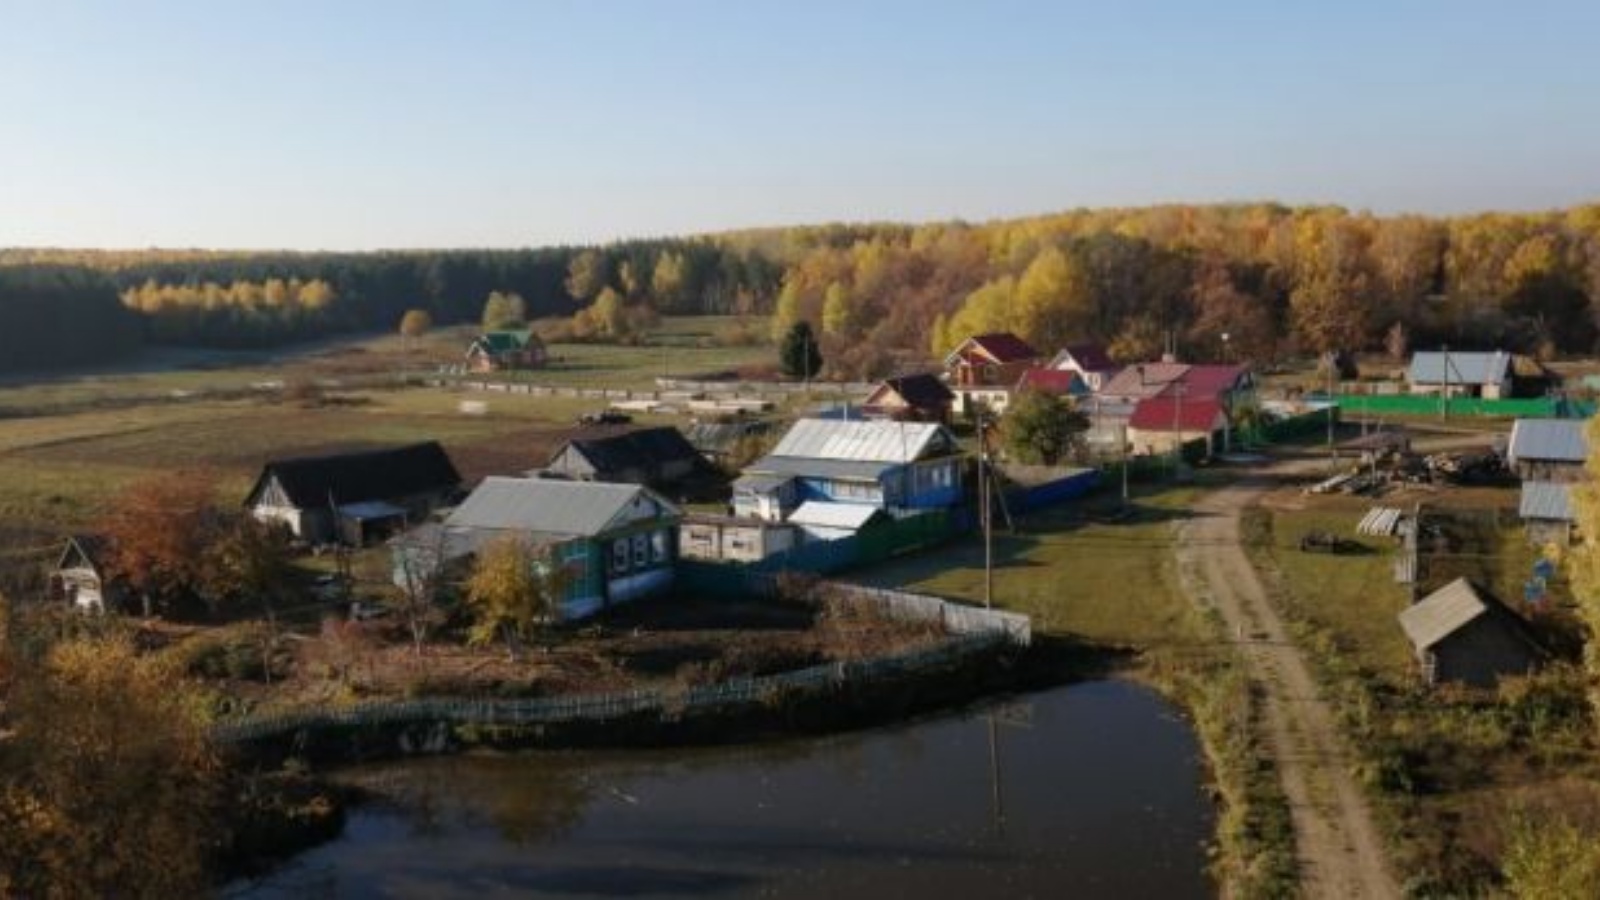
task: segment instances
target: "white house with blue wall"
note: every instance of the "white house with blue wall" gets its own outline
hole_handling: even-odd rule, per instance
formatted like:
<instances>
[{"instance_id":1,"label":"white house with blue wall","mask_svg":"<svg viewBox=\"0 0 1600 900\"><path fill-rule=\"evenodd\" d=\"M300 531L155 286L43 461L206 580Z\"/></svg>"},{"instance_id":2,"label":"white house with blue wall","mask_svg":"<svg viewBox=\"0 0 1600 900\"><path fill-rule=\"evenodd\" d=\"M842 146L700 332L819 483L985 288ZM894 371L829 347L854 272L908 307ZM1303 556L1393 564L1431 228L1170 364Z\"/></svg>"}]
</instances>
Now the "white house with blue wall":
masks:
<instances>
[{"instance_id":1,"label":"white house with blue wall","mask_svg":"<svg viewBox=\"0 0 1600 900\"><path fill-rule=\"evenodd\" d=\"M782 521L806 502L866 505L896 515L955 506L961 502L963 457L954 435L940 423L801 419L787 432L769 455L748 466L734 486L734 515Z\"/></svg>"}]
</instances>

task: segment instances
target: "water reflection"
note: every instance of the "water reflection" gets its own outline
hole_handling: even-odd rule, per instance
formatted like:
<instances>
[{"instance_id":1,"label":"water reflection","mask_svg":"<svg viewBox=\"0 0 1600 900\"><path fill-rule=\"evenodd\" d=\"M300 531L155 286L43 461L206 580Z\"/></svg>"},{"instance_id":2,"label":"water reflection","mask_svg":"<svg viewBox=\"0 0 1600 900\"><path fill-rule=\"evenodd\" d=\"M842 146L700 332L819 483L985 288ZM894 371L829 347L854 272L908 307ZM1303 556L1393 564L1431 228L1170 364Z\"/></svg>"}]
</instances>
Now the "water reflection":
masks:
<instances>
[{"instance_id":1,"label":"water reflection","mask_svg":"<svg viewBox=\"0 0 1600 900\"><path fill-rule=\"evenodd\" d=\"M251 892L252 896L425 897L828 897L832 900L893 897L1200 897L1212 893L1203 871L1211 814L1200 791L1196 749L1188 727L1152 694L1126 683L1100 681L1034 695L1024 704L845 736L754 747L635 752L587 751L423 760L355 770L348 776L381 798L352 815L346 834Z\"/></svg>"}]
</instances>

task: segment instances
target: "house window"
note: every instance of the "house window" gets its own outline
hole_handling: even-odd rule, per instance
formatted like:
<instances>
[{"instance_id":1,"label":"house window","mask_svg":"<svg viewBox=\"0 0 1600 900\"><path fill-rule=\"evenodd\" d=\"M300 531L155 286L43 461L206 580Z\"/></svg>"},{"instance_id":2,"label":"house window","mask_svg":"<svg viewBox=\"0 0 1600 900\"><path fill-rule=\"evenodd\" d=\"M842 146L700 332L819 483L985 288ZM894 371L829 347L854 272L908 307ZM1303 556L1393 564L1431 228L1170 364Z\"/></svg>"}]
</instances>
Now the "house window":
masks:
<instances>
[{"instance_id":1,"label":"house window","mask_svg":"<svg viewBox=\"0 0 1600 900\"><path fill-rule=\"evenodd\" d=\"M613 544L612 569L613 573L618 574L624 573L628 570L629 558L629 543L627 538L615 540Z\"/></svg>"},{"instance_id":2,"label":"house window","mask_svg":"<svg viewBox=\"0 0 1600 900\"><path fill-rule=\"evenodd\" d=\"M634 564L636 568L642 568L649 564L649 536L641 534L633 537L633 550Z\"/></svg>"},{"instance_id":3,"label":"house window","mask_svg":"<svg viewBox=\"0 0 1600 900\"><path fill-rule=\"evenodd\" d=\"M651 557L653 562L660 563L666 561L668 554L667 540L669 535L661 529L651 534Z\"/></svg>"}]
</instances>

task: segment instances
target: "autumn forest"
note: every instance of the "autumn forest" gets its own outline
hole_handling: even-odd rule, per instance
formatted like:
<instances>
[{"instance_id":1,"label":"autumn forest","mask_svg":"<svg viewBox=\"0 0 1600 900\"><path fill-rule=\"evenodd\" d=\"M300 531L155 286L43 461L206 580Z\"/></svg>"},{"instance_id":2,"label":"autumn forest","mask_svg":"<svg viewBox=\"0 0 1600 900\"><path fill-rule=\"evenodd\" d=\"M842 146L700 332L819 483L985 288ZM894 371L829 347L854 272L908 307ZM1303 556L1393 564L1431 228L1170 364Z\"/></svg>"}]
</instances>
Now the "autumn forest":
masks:
<instances>
[{"instance_id":1,"label":"autumn forest","mask_svg":"<svg viewBox=\"0 0 1600 900\"><path fill-rule=\"evenodd\" d=\"M1378 216L1330 207L1301 208L1256 204L1085 210L989 223L877 224L778 228L581 248L343 253L168 251L0 250L0 359L15 369L67 365L125 352L143 343L252 348L341 333L392 329L408 309L423 309L439 324L477 321L491 291L519 294L531 317L565 317L599 303L612 314L771 314L774 335L803 318L820 331L831 376L875 376L916 363L974 332L1009 328L1047 348L1080 338L1105 341L1117 357L1132 359L1158 352L1169 333L1194 358L1271 359L1332 349L1400 351L1412 345L1507 346L1543 356L1594 351L1600 322L1600 205L1530 215L1491 213L1464 217Z\"/></svg>"}]
</instances>

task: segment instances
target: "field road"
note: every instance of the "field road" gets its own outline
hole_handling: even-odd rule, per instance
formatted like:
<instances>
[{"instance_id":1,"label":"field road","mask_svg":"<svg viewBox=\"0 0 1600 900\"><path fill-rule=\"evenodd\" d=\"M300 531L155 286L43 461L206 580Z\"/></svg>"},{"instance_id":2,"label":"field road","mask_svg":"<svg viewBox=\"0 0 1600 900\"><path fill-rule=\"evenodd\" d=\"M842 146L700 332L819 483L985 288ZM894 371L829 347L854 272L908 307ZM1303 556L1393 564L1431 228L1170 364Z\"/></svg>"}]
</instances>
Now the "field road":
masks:
<instances>
[{"instance_id":1,"label":"field road","mask_svg":"<svg viewBox=\"0 0 1600 900\"><path fill-rule=\"evenodd\" d=\"M1290 809L1303 897L1314 898L1391 898L1399 896L1367 804L1351 773L1350 758L1330 707L1323 701L1300 650L1292 643L1240 541L1240 513L1272 486L1271 477L1324 468L1326 460L1299 460L1262 468L1258 474L1202 496L1194 510L1195 516L1178 525L1176 553L1184 589L1191 596L1212 603L1223 619L1230 634L1239 637L1251 679L1261 690L1265 748L1277 766Z\"/></svg>"}]
</instances>

